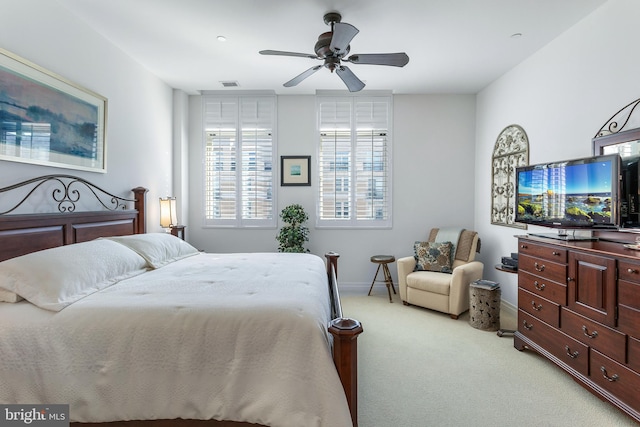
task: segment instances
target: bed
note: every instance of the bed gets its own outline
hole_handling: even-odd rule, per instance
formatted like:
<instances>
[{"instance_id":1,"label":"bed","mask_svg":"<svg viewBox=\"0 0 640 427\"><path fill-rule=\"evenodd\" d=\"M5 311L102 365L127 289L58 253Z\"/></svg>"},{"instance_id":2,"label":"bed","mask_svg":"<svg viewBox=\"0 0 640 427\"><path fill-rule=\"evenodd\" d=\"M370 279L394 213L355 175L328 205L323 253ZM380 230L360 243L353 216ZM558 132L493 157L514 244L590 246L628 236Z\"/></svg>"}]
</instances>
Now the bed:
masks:
<instances>
[{"instance_id":1,"label":"bed","mask_svg":"<svg viewBox=\"0 0 640 427\"><path fill-rule=\"evenodd\" d=\"M326 253L326 261L311 254L206 254L167 233L145 233L145 188L134 188L132 200L116 196L80 178L67 175L48 175L0 189L0 200L9 202L11 208L0 208L0 286L5 301L0 306L0 403L69 403L72 426L330 426L357 425L357 337L363 330L359 322L343 317L337 287L337 254ZM100 209L78 211L80 205L96 206ZM84 203L85 194L98 200ZM43 201L50 194L52 203Z\"/></svg>"}]
</instances>

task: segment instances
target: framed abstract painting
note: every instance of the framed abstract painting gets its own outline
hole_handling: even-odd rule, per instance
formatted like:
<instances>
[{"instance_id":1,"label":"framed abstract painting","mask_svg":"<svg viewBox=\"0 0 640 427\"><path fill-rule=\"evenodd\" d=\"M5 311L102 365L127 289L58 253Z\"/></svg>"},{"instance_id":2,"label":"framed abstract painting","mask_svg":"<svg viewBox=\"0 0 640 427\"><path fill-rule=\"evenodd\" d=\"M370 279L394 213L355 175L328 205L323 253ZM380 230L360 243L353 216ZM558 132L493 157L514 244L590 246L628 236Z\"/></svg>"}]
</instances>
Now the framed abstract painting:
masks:
<instances>
[{"instance_id":1,"label":"framed abstract painting","mask_svg":"<svg viewBox=\"0 0 640 427\"><path fill-rule=\"evenodd\" d=\"M107 104L106 98L67 80L5 50L0 49L0 160L4 160L104 173L106 172L106 126Z\"/></svg>"}]
</instances>

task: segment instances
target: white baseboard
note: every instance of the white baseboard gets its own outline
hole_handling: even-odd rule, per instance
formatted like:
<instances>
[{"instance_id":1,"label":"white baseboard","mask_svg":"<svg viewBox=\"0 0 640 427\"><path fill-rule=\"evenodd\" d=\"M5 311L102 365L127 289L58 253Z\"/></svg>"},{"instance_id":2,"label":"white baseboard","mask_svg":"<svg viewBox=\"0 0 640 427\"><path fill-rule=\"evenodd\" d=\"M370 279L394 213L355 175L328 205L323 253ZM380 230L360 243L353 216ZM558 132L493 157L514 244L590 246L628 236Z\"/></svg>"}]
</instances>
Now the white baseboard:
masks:
<instances>
[{"instance_id":1,"label":"white baseboard","mask_svg":"<svg viewBox=\"0 0 640 427\"><path fill-rule=\"evenodd\" d=\"M340 295L347 296L367 295L368 292L371 286L371 283L355 282L350 282L346 283L340 282L339 285L339 289ZM517 307L510 303L503 300L501 302L501 310L503 310L510 315L517 317ZM384 292L386 292L383 284L381 290ZM397 284L393 283L396 287L396 290L398 293ZM378 290L374 285L374 291Z\"/></svg>"},{"instance_id":2,"label":"white baseboard","mask_svg":"<svg viewBox=\"0 0 640 427\"><path fill-rule=\"evenodd\" d=\"M351 296L358 295L365 295L368 293L371 283L353 282L347 283L339 282L339 289L340 295L346 295L344 296L351 295Z\"/></svg>"},{"instance_id":3,"label":"white baseboard","mask_svg":"<svg viewBox=\"0 0 640 427\"><path fill-rule=\"evenodd\" d=\"M502 310L509 314L515 316L513 317L517 317L517 307L510 303L503 300L501 302L501 310Z\"/></svg>"}]
</instances>

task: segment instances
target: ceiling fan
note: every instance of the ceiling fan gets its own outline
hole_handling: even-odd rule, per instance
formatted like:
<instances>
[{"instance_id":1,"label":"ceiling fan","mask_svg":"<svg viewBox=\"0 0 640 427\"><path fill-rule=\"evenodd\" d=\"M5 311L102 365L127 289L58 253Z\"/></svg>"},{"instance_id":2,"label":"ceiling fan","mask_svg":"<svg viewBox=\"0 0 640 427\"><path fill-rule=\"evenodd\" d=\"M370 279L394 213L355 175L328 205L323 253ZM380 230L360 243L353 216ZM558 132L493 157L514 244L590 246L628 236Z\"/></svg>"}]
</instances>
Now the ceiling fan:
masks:
<instances>
[{"instance_id":1,"label":"ceiling fan","mask_svg":"<svg viewBox=\"0 0 640 427\"><path fill-rule=\"evenodd\" d=\"M350 42L360 30L350 24L341 22L341 15L336 12L331 12L324 15L324 23L331 26L331 31L320 34L314 50L317 54L311 54L271 50L263 50L258 53L265 55L273 55L303 57L324 61L323 65L317 65L308 69L284 84L285 88L295 86L324 66L332 72L335 71L351 92L357 92L364 88L365 84L347 67L341 64L341 60L355 64L366 64L402 67L409 62L409 56L405 53L356 54L346 57L350 51Z\"/></svg>"}]
</instances>

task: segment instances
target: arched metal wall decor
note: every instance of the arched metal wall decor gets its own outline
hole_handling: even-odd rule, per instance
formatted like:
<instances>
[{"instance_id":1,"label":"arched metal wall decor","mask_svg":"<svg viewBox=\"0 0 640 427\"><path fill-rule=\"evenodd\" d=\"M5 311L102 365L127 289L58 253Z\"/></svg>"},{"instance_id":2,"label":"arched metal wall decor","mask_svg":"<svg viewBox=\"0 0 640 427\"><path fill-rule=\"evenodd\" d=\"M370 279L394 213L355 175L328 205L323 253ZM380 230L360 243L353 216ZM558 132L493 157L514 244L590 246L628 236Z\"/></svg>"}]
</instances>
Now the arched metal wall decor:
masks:
<instances>
[{"instance_id":1,"label":"arched metal wall decor","mask_svg":"<svg viewBox=\"0 0 640 427\"><path fill-rule=\"evenodd\" d=\"M515 222L515 210L517 205L515 183L515 171L517 167L529 165L529 147L528 138L523 128L518 125L510 125L503 129L496 140L492 156L492 191L491 214L491 223L493 224L525 229L527 225Z\"/></svg>"}]
</instances>

